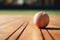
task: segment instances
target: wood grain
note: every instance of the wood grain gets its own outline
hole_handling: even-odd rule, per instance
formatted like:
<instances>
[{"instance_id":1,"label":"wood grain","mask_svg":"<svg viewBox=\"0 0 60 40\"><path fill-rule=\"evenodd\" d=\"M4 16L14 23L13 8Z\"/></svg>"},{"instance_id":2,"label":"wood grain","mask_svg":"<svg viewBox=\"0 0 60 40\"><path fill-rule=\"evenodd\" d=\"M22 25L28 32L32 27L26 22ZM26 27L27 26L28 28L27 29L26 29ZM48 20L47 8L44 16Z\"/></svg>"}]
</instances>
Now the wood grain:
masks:
<instances>
[{"instance_id":1,"label":"wood grain","mask_svg":"<svg viewBox=\"0 0 60 40\"><path fill-rule=\"evenodd\" d=\"M60 40L60 17L59 19L60 16L52 15L50 15L50 20L49 25L45 28L43 28L39 29L33 22L33 16L29 16L15 15L1 15L0 18L0 40ZM31 19L31 20L30 21L30 19Z\"/></svg>"}]
</instances>

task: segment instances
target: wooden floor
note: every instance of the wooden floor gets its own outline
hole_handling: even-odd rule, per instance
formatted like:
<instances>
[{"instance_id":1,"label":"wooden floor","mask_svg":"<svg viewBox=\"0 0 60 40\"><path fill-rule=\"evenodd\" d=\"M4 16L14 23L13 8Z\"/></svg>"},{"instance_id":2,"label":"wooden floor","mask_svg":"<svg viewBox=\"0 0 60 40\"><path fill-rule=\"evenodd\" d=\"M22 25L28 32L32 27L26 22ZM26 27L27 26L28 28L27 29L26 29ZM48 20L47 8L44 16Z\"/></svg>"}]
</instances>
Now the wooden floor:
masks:
<instances>
[{"instance_id":1,"label":"wooden floor","mask_svg":"<svg viewBox=\"0 0 60 40\"><path fill-rule=\"evenodd\" d=\"M50 14L50 21L49 25L45 28L39 29L35 24L34 26L33 20L33 16L29 17L31 16L27 16L17 15L1 15L0 18L0 40L60 40L60 18L58 18L58 16L53 16L53 18ZM59 16L59 17L60 17L60 16Z\"/></svg>"}]
</instances>

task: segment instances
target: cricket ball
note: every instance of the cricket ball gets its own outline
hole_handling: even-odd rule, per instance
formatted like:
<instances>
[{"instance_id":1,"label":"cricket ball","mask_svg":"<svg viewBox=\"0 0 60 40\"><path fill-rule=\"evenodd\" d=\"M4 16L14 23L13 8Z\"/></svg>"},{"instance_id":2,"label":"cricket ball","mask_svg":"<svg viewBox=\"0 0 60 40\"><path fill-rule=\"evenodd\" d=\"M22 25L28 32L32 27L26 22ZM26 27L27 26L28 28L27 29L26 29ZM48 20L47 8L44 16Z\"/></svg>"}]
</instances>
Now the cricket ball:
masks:
<instances>
[{"instance_id":1,"label":"cricket ball","mask_svg":"<svg viewBox=\"0 0 60 40\"><path fill-rule=\"evenodd\" d=\"M47 13L43 11L39 11L41 12L36 13L33 20L35 25L39 28L41 28L46 27L49 23L49 17Z\"/></svg>"}]
</instances>

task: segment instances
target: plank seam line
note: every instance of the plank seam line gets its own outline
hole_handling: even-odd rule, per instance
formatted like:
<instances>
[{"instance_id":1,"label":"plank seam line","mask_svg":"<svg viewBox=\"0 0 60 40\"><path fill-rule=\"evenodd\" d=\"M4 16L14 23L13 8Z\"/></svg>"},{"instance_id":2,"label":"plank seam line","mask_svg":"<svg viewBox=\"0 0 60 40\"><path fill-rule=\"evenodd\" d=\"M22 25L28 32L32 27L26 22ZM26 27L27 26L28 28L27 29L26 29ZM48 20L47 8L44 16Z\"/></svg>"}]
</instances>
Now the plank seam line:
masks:
<instances>
[{"instance_id":1,"label":"plank seam line","mask_svg":"<svg viewBox=\"0 0 60 40\"><path fill-rule=\"evenodd\" d=\"M19 26L13 33L8 36L5 40L8 40L18 29L19 31L19 27L20 29L25 23L25 22Z\"/></svg>"},{"instance_id":2,"label":"plank seam line","mask_svg":"<svg viewBox=\"0 0 60 40\"><path fill-rule=\"evenodd\" d=\"M17 40L18 40L26 28L28 26L29 22L25 25L25 26L23 30L21 31L19 35L16 39Z\"/></svg>"},{"instance_id":3,"label":"plank seam line","mask_svg":"<svg viewBox=\"0 0 60 40\"><path fill-rule=\"evenodd\" d=\"M54 38L48 30L46 30L52 39L52 40L56 40Z\"/></svg>"},{"instance_id":4,"label":"plank seam line","mask_svg":"<svg viewBox=\"0 0 60 40\"><path fill-rule=\"evenodd\" d=\"M40 29L43 40L45 40L42 30Z\"/></svg>"}]
</instances>

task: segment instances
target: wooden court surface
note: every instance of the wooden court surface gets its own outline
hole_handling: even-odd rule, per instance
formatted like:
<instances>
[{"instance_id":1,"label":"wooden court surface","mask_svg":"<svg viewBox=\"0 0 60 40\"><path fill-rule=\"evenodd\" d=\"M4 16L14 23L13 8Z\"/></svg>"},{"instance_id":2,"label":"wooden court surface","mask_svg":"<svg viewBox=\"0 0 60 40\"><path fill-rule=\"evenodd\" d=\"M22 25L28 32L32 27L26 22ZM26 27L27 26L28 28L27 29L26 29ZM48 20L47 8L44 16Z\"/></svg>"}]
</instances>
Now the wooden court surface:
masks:
<instances>
[{"instance_id":1,"label":"wooden court surface","mask_svg":"<svg viewBox=\"0 0 60 40\"><path fill-rule=\"evenodd\" d=\"M49 15L50 19L49 25L45 28L39 29L35 24L34 26L33 20L33 16L29 16L17 15L1 15L0 18L0 40L60 40L60 16L56 15L58 16L54 15Z\"/></svg>"}]
</instances>

